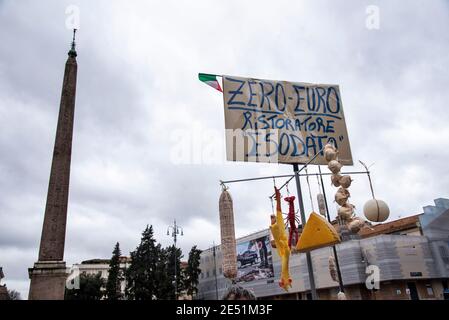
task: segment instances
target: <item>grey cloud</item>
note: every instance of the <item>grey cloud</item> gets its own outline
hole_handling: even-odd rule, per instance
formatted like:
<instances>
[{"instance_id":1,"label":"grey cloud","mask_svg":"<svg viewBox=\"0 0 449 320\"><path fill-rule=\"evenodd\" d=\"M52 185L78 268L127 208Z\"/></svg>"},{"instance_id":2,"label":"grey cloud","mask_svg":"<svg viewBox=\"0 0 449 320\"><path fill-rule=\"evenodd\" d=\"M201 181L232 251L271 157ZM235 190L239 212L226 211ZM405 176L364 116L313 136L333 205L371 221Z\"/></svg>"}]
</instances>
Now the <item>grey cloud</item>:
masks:
<instances>
[{"instance_id":1,"label":"grey cloud","mask_svg":"<svg viewBox=\"0 0 449 320\"><path fill-rule=\"evenodd\" d=\"M193 243L204 249L219 240L218 215L219 180L292 172L289 166L256 164L174 165L170 161L170 131L179 128L190 131L195 120L206 130L215 130L221 134L223 127L222 96L197 80L197 72L212 72L273 79L340 84L354 159L376 164L373 173L376 195L389 203L393 217L416 214L435 197L448 197L448 181L440 178L449 174L445 165L448 154L446 105L448 77L448 4L441 0L424 5L418 1L399 2L377 1L381 15L380 30L370 31L365 28L365 8L371 1L255 2L166 1L162 5L155 2L73 1L1 1L0 6L0 134L0 265L4 266L9 286L27 296L27 270L36 259L44 210L64 65L71 35L64 25L66 5L77 4L81 10L81 28L78 34L78 80L66 254L67 264L97 257L109 257L115 241L120 241L124 254L134 249L146 224L154 224L158 241L168 246L172 239L165 235L166 228L175 218L186 230L179 242L185 253ZM268 226L271 207L268 197L272 191L272 181L231 185L238 236ZM352 188L352 199L359 215L370 194L366 177L357 176ZM306 211L312 210L304 180ZM333 189L327 179L328 200L332 200ZM313 194L317 191L316 179L310 179Z\"/></svg>"}]
</instances>

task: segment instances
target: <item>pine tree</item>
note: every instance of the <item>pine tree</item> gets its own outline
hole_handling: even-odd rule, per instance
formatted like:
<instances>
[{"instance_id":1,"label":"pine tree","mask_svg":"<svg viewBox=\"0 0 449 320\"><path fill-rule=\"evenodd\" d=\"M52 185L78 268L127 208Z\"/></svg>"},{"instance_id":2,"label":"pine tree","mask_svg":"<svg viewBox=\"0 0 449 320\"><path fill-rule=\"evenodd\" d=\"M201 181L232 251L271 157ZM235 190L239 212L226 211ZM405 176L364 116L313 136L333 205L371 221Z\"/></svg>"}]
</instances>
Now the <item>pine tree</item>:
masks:
<instances>
[{"instance_id":1,"label":"pine tree","mask_svg":"<svg viewBox=\"0 0 449 320\"><path fill-rule=\"evenodd\" d=\"M172 286L170 278L168 274L168 254L167 249L162 249L159 244L159 255L156 269L157 281L157 294L156 292L157 299L165 300L169 299L170 295L172 291Z\"/></svg>"},{"instance_id":2,"label":"pine tree","mask_svg":"<svg viewBox=\"0 0 449 320\"><path fill-rule=\"evenodd\" d=\"M188 295L192 295L192 296L196 295L198 291L197 287L199 280L199 274L201 273L201 269L199 268L200 262L200 256L202 251L193 246L189 253L188 263L187 267L185 271L184 282L185 289Z\"/></svg>"},{"instance_id":3,"label":"pine tree","mask_svg":"<svg viewBox=\"0 0 449 320\"><path fill-rule=\"evenodd\" d=\"M141 242L135 251L131 252L131 264L126 273L127 285L126 292L129 299L140 300L152 300L157 298L157 275L156 271L160 254L160 246L156 246L156 242L153 236L153 227L148 225L142 234Z\"/></svg>"},{"instance_id":4,"label":"pine tree","mask_svg":"<svg viewBox=\"0 0 449 320\"><path fill-rule=\"evenodd\" d=\"M66 289L65 294L65 300L99 300L103 297L103 293L102 288L104 285L104 281L101 277L101 273L95 274L96 275L82 273L80 276L80 285L79 289Z\"/></svg>"},{"instance_id":5,"label":"pine tree","mask_svg":"<svg viewBox=\"0 0 449 320\"><path fill-rule=\"evenodd\" d=\"M170 291L168 297L170 299L175 299L175 269L176 271L176 281L177 285L176 292L178 296L183 289L183 273L181 269L181 258L183 257L182 252L180 248L176 248L172 245L166 249L167 253L167 257L168 275L170 282ZM176 268L174 267L176 262Z\"/></svg>"},{"instance_id":6,"label":"pine tree","mask_svg":"<svg viewBox=\"0 0 449 320\"><path fill-rule=\"evenodd\" d=\"M118 241L113 251L113 254L109 266L109 272L107 281L106 286L106 295L108 300L118 300L122 298L121 289L121 282L123 279L122 271L120 268L120 259L121 253Z\"/></svg>"}]
</instances>

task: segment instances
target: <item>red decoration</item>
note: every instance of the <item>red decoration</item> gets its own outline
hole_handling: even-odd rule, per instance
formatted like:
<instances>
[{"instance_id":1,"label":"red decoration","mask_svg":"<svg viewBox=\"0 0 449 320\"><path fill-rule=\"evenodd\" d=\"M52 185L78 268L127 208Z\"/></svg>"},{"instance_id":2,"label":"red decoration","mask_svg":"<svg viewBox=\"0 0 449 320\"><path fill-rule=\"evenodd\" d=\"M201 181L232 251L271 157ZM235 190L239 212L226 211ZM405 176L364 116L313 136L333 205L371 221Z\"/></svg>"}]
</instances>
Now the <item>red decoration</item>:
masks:
<instances>
[{"instance_id":1,"label":"red decoration","mask_svg":"<svg viewBox=\"0 0 449 320\"><path fill-rule=\"evenodd\" d=\"M298 230L296 226L296 216L294 208L294 204L295 196L290 196L283 199L287 202L288 202L289 206L289 211L287 216L287 220L289 225L289 236L288 243L289 247L296 246L299 236Z\"/></svg>"}]
</instances>

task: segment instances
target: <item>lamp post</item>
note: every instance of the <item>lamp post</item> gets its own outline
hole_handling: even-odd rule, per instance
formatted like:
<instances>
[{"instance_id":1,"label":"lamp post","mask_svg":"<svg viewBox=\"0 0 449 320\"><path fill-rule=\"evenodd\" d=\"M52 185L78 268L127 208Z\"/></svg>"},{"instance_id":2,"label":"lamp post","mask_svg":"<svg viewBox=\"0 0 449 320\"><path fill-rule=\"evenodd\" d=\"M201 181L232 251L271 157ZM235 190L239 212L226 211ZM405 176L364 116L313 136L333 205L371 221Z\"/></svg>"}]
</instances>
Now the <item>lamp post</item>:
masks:
<instances>
[{"instance_id":1,"label":"lamp post","mask_svg":"<svg viewBox=\"0 0 449 320\"><path fill-rule=\"evenodd\" d=\"M334 245L331 247L333 248L333 252L336 264L337 274L339 285L339 290L344 293L345 292L341 272L336 246ZM326 212L326 216L329 223L331 223L331 222L328 205L326 196L325 189L322 176L321 169L320 165L318 165L319 173L321 182L321 186L323 194ZM340 224L340 219L338 219L338 220Z\"/></svg>"},{"instance_id":2,"label":"lamp post","mask_svg":"<svg viewBox=\"0 0 449 320\"><path fill-rule=\"evenodd\" d=\"M294 163L293 166L295 177L298 196L299 206L301 219L302 229L303 231L305 226L306 222L303 200L299 174L300 170L298 168L298 164ZM317 294L314 276L313 265L310 251L306 251L306 263L307 267L312 300L318 300L318 296ZM306 164L303 168L304 168L308 165ZM311 162L316 156L310 161Z\"/></svg>"},{"instance_id":3,"label":"lamp post","mask_svg":"<svg viewBox=\"0 0 449 320\"><path fill-rule=\"evenodd\" d=\"M120 281L120 286L121 286L120 290L121 292L121 288L124 287L123 294L123 299L126 300L127 300L126 293L126 288L127 284L126 280L127 268L127 259L128 259L125 255L124 262L124 266L122 276L123 277L121 283Z\"/></svg>"},{"instance_id":4,"label":"lamp post","mask_svg":"<svg viewBox=\"0 0 449 320\"><path fill-rule=\"evenodd\" d=\"M216 300L219 300L218 293L218 289L217 272L216 255L216 250L215 243L213 243L213 250L214 268L215 282Z\"/></svg>"},{"instance_id":5,"label":"lamp post","mask_svg":"<svg viewBox=\"0 0 449 320\"><path fill-rule=\"evenodd\" d=\"M178 297L177 292L177 249L176 245L177 241L177 236L179 235L183 236L183 228L176 224L176 220L174 220L174 224L172 226L168 226L167 231L167 235L170 235L170 228L172 231L171 236L173 237L174 241L174 277L175 295L175 299L176 301Z\"/></svg>"}]
</instances>

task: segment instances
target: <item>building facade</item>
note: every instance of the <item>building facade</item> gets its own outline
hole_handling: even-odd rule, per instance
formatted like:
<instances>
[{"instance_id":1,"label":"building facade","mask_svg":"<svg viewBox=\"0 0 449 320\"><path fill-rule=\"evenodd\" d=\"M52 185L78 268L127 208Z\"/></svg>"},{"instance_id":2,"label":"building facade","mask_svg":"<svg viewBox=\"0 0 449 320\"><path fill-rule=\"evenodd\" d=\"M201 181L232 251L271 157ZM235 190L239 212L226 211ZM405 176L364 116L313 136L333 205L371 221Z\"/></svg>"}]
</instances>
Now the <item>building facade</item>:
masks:
<instances>
[{"instance_id":1,"label":"building facade","mask_svg":"<svg viewBox=\"0 0 449 320\"><path fill-rule=\"evenodd\" d=\"M341 243L336 246L345 292L348 299L448 299L449 261L449 199L436 199L434 206L424 207L424 213L386 223L366 227L360 231L359 237ZM276 250L268 249L273 269L273 276L258 277L261 273L256 266L263 262L254 255L254 260L242 267L239 262L239 269L253 269L249 272L257 276L238 279L238 283L244 287L252 290L259 299L310 299L310 287L305 254L292 254L290 260L290 275L293 281L291 289L287 292L278 286L281 266ZM198 299L220 299L231 284L222 274L220 246L202 251L200 266L201 270ZM329 257L333 255L332 248L328 247L311 251L315 283L319 299L336 299L339 290L337 282L333 280L329 271ZM269 230L267 229L238 239L237 246L244 244L249 250L253 241L269 236Z\"/></svg>"},{"instance_id":2,"label":"building facade","mask_svg":"<svg viewBox=\"0 0 449 320\"><path fill-rule=\"evenodd\" d=\"M109 266L110 260L106 259L90 259L82 262L78 264L75 264L71 267L68 279L68 282L73 285L75 284L75 278L82 274L95 275L100 274L102 279L107 280L109 273ZM131 257L122 256L120 259L120 268L122 272L123 276L129 267L131 263ZM124 276L121 282L121 291L123 299L126 299L126 280ZM193 298L185 292L178 292L178 300L190 300ZM183 271L187 266L187 262L181 260L180 266Z\"/></svg>"},{"instance_id":3,"label":"building facade","mask_svg":"<svg viewBox=\"0 0 449 320\"><path fill-rule=\"evenodd\" d=\"M82 262L78 264L74 264L70 269L70 271L67 282L74 286L77 280L74 280L82 274L91 275L95 275L100 274L102 279L107 280L109 272L109 266L110 260L106 259L90 259ZM129 257L122 256L120 259L120 269L124 275L126 270L129 266L132 260ZM123 276L123 280L121 282L121 292L124 297L125 295L126 281Z\"/></svg>"}]
</instances>

